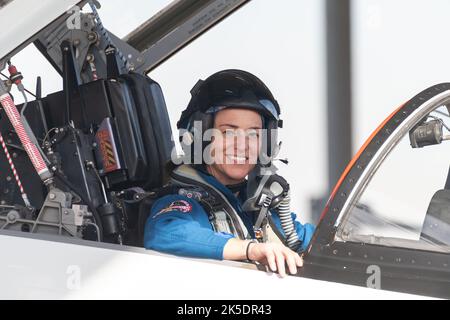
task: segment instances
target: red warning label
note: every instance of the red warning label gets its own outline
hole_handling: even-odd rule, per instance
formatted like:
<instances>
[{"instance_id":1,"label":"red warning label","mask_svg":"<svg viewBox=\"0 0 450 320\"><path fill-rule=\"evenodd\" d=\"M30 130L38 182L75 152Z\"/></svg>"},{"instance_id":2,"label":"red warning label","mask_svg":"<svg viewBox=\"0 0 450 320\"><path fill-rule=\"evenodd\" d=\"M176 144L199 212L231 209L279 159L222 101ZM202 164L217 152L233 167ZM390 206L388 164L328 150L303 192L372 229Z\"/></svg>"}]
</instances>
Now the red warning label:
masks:
<instances>
[{"instance_id":1,"label":"red warning label","mask_svg":"<svg viewBox=\"0 0 450 320\"><path fill-rule=\"evenodd\" d=\"M103 161L103 168L105 173L109 173L118 169L118 165L117 156L114 149L110 134L107 130L99 130L96 135Z\"/></svg>"}]
</instances>

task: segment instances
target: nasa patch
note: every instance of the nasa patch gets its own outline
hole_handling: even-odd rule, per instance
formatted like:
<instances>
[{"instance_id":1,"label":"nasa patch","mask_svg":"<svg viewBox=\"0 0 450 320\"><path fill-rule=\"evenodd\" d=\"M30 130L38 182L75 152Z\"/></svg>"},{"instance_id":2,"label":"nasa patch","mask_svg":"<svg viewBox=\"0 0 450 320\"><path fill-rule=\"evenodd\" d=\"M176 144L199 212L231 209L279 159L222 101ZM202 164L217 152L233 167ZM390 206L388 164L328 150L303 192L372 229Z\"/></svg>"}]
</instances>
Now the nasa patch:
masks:
<instances>
[{"instance_id":1,"label":"nasa patch","mask_svg":"<svg viewBox=\"0 0 450 320\"><path fill-rule=\"evenodd\" d=\"M191 204L188 202L184 200L176 200L178 201L173 201L170 205L157 212L153 218L155 218L160 215L167 212L175 211L179 211L183 213L187 213L191 212L192 208Z\"/></svg>"}]
</instances>

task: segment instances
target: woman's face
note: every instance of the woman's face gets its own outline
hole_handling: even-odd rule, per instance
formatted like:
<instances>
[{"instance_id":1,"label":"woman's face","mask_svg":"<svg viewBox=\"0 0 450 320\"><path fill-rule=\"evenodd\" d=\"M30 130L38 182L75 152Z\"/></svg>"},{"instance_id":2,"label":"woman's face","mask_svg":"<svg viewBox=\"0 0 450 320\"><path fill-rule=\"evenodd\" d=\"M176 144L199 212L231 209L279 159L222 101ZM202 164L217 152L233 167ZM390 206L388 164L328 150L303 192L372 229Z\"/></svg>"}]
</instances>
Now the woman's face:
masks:
<instances>
[{"instance_id":1,"label":"woman's face","mask_svg":"<svg viewBox=\"0 0 450 320\"><path fill-rule=\"evenodd\" d=\"M214 127L216 134L213 135L211 146L211 154L213 159L213 163L207 167L210 174L211 174L223 184L227 185L242 182L249 173L256 165L260 148L260 139L262 127L262 119L260 114L252 110L232 108L226 108L215 114Z\"/></svg>"}]
</instances>

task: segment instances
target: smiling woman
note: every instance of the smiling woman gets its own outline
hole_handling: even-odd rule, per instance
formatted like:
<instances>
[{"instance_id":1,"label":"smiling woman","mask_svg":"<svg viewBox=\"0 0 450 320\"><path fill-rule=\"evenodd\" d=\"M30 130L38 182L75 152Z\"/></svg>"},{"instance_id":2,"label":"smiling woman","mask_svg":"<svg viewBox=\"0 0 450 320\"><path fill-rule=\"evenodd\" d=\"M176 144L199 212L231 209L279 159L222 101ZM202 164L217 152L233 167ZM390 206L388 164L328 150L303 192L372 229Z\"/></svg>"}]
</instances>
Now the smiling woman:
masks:
<instances>
[{"instance_id":1,"label":"smiling woman","mask_svg":"<svg viewBox=\"0 0 450 320\"><path fill-rule=\"evenodd\" d=\"M187 154L184 158L185 162L174 169L172 173L171 186L176 192L165 196L154 202L146 224L144 244L146 248L186 256L219 259L256 261L268 266L282 276L286 275L285 262L291 274L297 274L297 268L302 266L302 261L298 253L305 251L314 230L313 225L303 225L296 220L289 207L289 186L283 178L275 174L276 168L272 163L279 146L276 133L281 122L279 118L280 110L278 103L263 82L252 74L241 70L224 70L214 74L204 81L200 80L191 92L192 97L178 124L178 128L188 130L183 134L191 137L188 144L183 146ZM210 144L205 143L202 132L212 129ZM187 203L188 211L179 209L175 204L181 202ZM201 157L209 146L210 162ZM200 149L200 161L192 164L192 157L197 158ZM261 135L262 130L270 131L265 135Z\"/></svg>"},{"instance_id":2,"label":"smiling woman","mask_svg":"<svg viewBox=\"0 0 450 320\"><path fill-rule=\"evenodd\" d=\"M251 170L253 170L257 162L260 146L259 134L247 136L262 129L262 118L256 111L236 108L231 107L220 111L215 115L214 126L222 135L215 135L212 144L211 153L213 160L212 164L207 166L207 171L212 175L220 182L225 185L237 184L243 181Z\"/></svg>"}]
</instances>

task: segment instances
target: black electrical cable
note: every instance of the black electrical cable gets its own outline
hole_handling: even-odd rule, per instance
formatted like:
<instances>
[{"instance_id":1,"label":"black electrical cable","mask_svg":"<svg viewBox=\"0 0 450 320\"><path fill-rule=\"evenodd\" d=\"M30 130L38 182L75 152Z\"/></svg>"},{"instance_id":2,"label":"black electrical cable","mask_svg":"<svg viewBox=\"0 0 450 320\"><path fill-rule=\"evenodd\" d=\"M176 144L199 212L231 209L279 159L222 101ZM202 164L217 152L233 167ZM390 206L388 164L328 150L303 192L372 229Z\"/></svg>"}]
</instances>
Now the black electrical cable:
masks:
<instances>
[{"instance_id":1,"label":"black electrical cable","mask_svg":"<svg viewBox=\"0 0 450 320\"><path fill-rule=\"evenodd\" d=\"M100 241L103 241L103 228L100 215L99 214L94 205L84 197L82 193L71 183L62 175L57 171L54 171L54 175L71 191L75 193L75 195L79 197L89 208L94 216L95 222L97 225L99 229L100 234L99 235Z\"/></svg>"}]
</instances>

